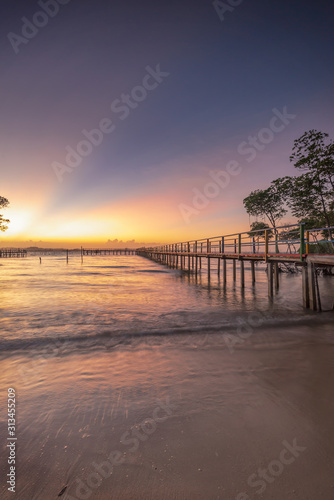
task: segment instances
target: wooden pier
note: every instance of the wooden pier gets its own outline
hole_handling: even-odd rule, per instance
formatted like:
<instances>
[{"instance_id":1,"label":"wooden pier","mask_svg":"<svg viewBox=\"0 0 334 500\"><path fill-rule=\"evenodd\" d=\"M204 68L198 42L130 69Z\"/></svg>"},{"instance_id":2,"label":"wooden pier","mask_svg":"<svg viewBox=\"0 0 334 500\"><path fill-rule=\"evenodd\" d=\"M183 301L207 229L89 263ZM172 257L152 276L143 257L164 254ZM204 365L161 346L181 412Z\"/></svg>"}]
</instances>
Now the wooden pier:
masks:
<instances>
[{"instance_id":1,"label":"wooden pier","mask_svg":"<svg viewBox=\"0 0 334 500\"><path fill-rule=\"evenodd\" d=\"M267 263L268 287L268 297L273 298L275 293L279 288L279 264L283 263L301 267L302 273L302 285L303 307L321 311L321 303L318 284L317 267L334 267L334 241L327 239L322 239L322 234L332 228L319 228L305 231L305 224L298 224L273 228L185 242L176 243L153 248L142 248L137 250L137 254L168 266L197 274L202 269L202 260L206 259L208 279L210 279L213 259L217 262L217 273L220 278L222 266L222 280L225 285L227 278L227 265L231 262L233 281L237 280L237 262L239 262L240 284L241 288L245 288L245 270L244 263L249 261L251 268L251 281L254 286L256 279L255 262L263 262ZM325 246L329 253L316 253L319 248L322 252Z\"/></svg>"},{"instance_id":2,"label":"wooden pier","mask_svg":"<svg viewBox=\"0 0 334 500\"><path fill-rule=\"evenodd\" d=\"M23 249L0 249L0 258L22 258L27 257L27 251Z\"/></svg>"},{"instance_id":3,"label":"wooden pier","mask_svg":"<svg viewBox=\"0 0 334 500\"><path fill-rule=\"evenodd\" d=\"M89 256L106 255L135 255L136 253L136 249L130 249L126 248L122 249L87 249L81 248L81 254L82 256L86 256L91 255Z\"/></svg>"}]
</instances>

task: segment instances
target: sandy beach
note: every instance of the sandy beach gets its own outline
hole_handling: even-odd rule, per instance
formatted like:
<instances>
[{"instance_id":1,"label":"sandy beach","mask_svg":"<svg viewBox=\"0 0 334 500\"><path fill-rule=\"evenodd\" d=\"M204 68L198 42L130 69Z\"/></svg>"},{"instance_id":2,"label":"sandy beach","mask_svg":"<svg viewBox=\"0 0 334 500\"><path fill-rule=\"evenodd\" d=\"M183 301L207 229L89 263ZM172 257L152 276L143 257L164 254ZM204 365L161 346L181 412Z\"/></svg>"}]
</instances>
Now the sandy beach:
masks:
<instances>
[{"instance_id":1,"label":"sandy beach","mask_svg":"<svg viewBox=\"0 0 334 500\"><path fill-rule=\"evenodd\" d=\"M56 499L63 490L62 498L73 499L161 500L166 499L228 499L239 500L251 498L312 500L333 498L334 484L332 477L334 435L332 430L333 398L333 352L332 329L330 324L319 326L258 332L251 340L231 354L217 334L208 335L204 346L196 335L189 344L189 337L157 342L151 340L136 348L126 347L110 352L93 352L68 355L51 359L41 365L37 383L35 371L29 378L29 361L27 357L27 380L18 384L18 468L17 488L20 500ZM2 362L2 383L14 377L22 360L13 358ZM277 462L287 444L296 450L283 454L283 464ZM3 484L1 498L13 498ZM1 434L5 435L5 422L1 421Z\"/></svg>"}]
</instances>

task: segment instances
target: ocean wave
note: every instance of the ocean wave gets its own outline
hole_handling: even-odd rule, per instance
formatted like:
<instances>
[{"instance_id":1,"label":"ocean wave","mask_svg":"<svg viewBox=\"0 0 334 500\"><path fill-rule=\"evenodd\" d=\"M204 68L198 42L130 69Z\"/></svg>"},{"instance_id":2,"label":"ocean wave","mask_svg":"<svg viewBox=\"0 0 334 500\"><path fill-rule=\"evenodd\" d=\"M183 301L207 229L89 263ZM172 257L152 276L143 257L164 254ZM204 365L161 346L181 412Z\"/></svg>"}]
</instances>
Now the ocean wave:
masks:
<instances>
[{"instance_id":1,"label":"ocean wave","mask_svg":"<svg viewBox=\"0 0 334 500\"><path fill-rule=\"evenodd\" d=\"M238 335L242 330L261 334L280 330L280 338L284 337L285 329L295 328L294 338L298 337L298 327L308 327L309 329L323 327L332 328L333 313L325 313L320 317L312 314L305 316L288 318L284 317L268 318L264 314L260 324L254 324L251 320L247 323L247 316L236 318L236 321L228 321L213 325L195 325L172 327L161 329L151 329L139 331L132 331L105 329L92 333L84 334L49 336L32 336L24 338L12 338L2 339L0 343L0 356L7 356L11 354L24 353L43 351L55 351L59 354L72 351L77 348L109 348L120 346L138 345L145 339L164 339L169 343L176 338L186 337L200 343L201 337L211 336L213 345L220 335L224 340L224 335ZM291 330L289 336L291 340Z\"/></svg>"}]
</instances>

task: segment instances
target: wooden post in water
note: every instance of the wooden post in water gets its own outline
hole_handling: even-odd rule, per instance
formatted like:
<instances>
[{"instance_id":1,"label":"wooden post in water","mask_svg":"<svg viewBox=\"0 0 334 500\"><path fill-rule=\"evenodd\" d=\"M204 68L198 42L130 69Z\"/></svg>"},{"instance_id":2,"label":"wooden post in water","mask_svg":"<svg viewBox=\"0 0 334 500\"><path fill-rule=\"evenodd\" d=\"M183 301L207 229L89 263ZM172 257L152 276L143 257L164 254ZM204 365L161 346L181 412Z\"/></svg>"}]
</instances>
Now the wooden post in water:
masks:
<instances>
[{"instance_id":1,"label":"wooden post in water","mask_svg":"<svg viewBox=\"0 0 334 500\"><path fill-rule=\"evenodd\" d=\"M273 296L274 287L273 276L273 262L269 262L268 265L267 269L268 277L268 295L271 299Z\"/></svg>"},{"instance_id":2,"label":"wooden post in water","mask_svg":"<svg viewBox=\"0 0 334 500\"><path fill-rule=\"evenodd\" d=\"M233 259L233 280L235 283L236 279L236 259Z\"/></svg>"},{"instance_id":3,"label":"wooden post in water","mask_svg":"<svg viewBox=\"0 0 334 500\"><path fill-rule=\"evenodd\" d=\"M66 255L66 260L68 264L69 256L69 252L67 248Z\"/></svg>"},{"instance_id":4,"label":"wooden post in water","mask_svg":"<svg viewBox=\"0 0 334 500\"><path fill-rule=\"evenodd\" d=\"M251 263L251 268L252 280L252 284L255 284L256 281L255 276L255 261L252 260Z\"/></svg>"},{"instance_id":5,"label":"wooden post in water","mask_svg":"<svg viewBox=\"0 0 334 500\"><path fill-rule=\"evenodd\" d=\"M227 278L226 265L226 258L223 258L223 281L225 285L226 283Z\"/></svg>"},{"instance_id":6,"label":"wooden post in water","mask_svg":"<svg viewBox=\"0 0 334 500\"><path fill-rule=\"evenodd\" d=\"M208 279L210 279L210 259L209 255L211 251L210 244L210 242L208 238L207 241L207 253L208 257L207 258L208 274Z\"/></svg>"},{"instance_id":7,"label":"wooden post in water","mask_svg":"<svg viewBox=\"0 0 334 500\"><path fill-rule=\"evenodd\" d=\"M181 242L181 248L180 263L180 267L182 271L183 268L183 258L182 253L183 249L183 245Z\"/></svg>"},{"instance_id":8,"label":"wooden post in water","mask_svg":"<svg viewBox=\"0 0 334 500\"><path fill-rule=\"evenodd\" d=\"M304 265L302 269L302 282L303 302L303 307L305 308L309 308L310 306L309 293L308 271L308 266Z\"/></svg>"},{"instance_id":9,"label":"wooden post in water","mask_svg":"<svg viewBox=\"0 0 334 500\"><path fill-rule=\"evenodd\" d=\"M206 241L206 249L208 256L208 277L210 280L211 270L211 264L209 255L211 252L211 246L210 241L208 238Z\"/></svg>"},{"instance_id":10,"label":"wooden post in water","mask_svg":"<svg viewBox=\"0 0 334 500\"><path fill-rule=\"evenodd\" d=\"M316 266L314 266L314 276L316 292L317 302L317 309L320 313L322 310L320 294L318 279L317 271L316 270Z\"/></svg>"},{"instance_id":11,"label":"wooden post in water","mask_svg":"<svg viewBox=\"0 0 334 500\"><path fill-rule=\"evenodd\" d=\"M218 279L220 276L220 260L222 259L218 258L217 269Z\"/></svg>"},{"instance_id":12,"label":"wooden post in water","mask_svg":"<svg viewBox=\"0 0 334 500\"><path fill-rule=\"evenodd\" d=\"M198 270L198 264L197 249L197 241L195 241L195 255L196 253L195 258L195 272L197 276Z\"/></svg>"},{"instance_id":13,"label":"wooden post in water","mask_svg":"<svg viewBox=\"0 0 334 500\"><path fill-rule=\"evenodd\" d=\"M240 273L241 287L244 288L245 284L244 267L244 262L242 258L240 261Z\"/></svg>"},{"instance_id":14,"label":"wooden post in water","mask_svg":"<svg viewBox=\"0 0 334 500\"><path fill-rule=\"evenodd\" d=\"M315 278L314 265L312 262L308 262L307 268L308 272L308 276L309 296L309 303L311 310L315 311L317 310L316 295Z\"/></svg>"},{"instance_id":15,"label":"wooden post in water","mask_svg":"<svg viewBox=\"0 0 334 500\"><path fill-rule=\"evenodd\" d=\"M278 291L279 289L279 269L278 262L275 262L274 265L274 272L275 290Z\"/></svg>"}]
</instances>

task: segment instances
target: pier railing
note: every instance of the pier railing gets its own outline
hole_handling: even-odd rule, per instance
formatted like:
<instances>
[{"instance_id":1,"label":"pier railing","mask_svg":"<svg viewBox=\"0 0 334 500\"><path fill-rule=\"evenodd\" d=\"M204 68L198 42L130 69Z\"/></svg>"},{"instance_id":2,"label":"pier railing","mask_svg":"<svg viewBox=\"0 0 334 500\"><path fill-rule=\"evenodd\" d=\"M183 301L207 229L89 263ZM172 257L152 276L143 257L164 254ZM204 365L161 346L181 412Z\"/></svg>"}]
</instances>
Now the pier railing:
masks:
<instances>
[{"instance_id":1,"label":"pier railing","mask_svg":"<svg viewBox=\"0 0 334 500\"><path fill-rule=\"evenodd\" d=\"M291 264L296 268L301 268L302 276L303 307L321 311L321 301L318 280L317 268L322 266L334 268L334 241L332 237L334 227L306 229L304 224L292 224L277 227L270 227L246 232L170 244L152 248L137 249L137 254L157 262L183 271L192 272L197 276L202 270L202 261L206 261L205 269L209 280L213 269L217 270L217 276L220 281L222 263L222 284L226 287L227 277L227 262L232 263L232 280L236 281L238 263L241 289L245 289L245 262L250 262L251 282L255 286L256 279L255 264L262 261L267 263L268 295L273 300L274 292L279 290L279 264ZM216 260L216 266L211 266Z\"/></svg>"},{"instance_id":2,"label":"pier railing","mask_svg":"<svg viewBox=\"0 0 334 500\"><path fill-rule=\"evenodd\" d=\"M23 249L0 249L0 258L18 258L27 257L27 250Z\"/></svg>"},{"instance_id":3,"label":"pier railing","mask_svg":"<svg viewBox=\"0 0 334 500\"><path fill-rule=\"evenodd\" d=\"M334 227L328 227L305 230L305 224L292 224L282 226L256 230L245 232L207 238L174 243L153 248L153 251L167 253L204 254L221 254L235 256L252 256L261 255L267 261L269 257L277 256L296 257L302 261L308 253L326 253L330 254L334 253L334 241L331 237Z\"/></svg>"},{"instance_id":4,"label":"pier railing","mask_svg":"<svg viewBox=\"0 0 334 500\"><path fill-rule=\"evenodd\" d=\"M106 255L133 255L136 253L136 249L130 248L116 248L94 249L88 249L81 247L81 256L86 256L91 255L89 256Z\"/></svg>"}]
</instances>

